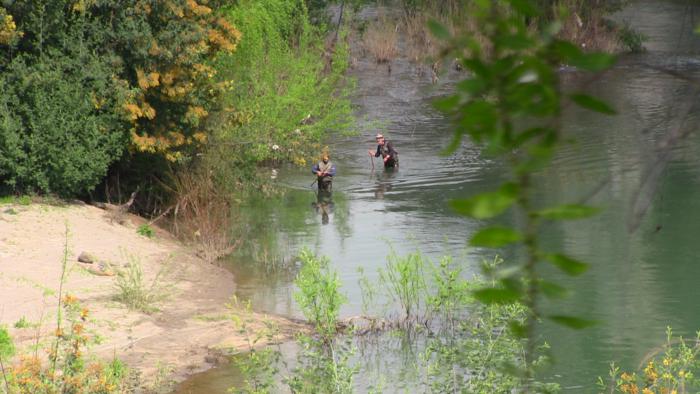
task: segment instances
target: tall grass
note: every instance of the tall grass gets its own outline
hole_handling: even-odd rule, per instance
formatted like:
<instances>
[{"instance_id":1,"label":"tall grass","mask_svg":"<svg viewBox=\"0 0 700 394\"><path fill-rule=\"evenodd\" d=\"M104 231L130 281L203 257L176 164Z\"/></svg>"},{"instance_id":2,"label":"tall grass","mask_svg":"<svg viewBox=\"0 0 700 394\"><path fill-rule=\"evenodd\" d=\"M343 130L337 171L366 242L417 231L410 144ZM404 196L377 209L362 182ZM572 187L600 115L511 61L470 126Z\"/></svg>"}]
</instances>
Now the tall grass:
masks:
<instances>
[{"instance_id":1,"label":"tall grass","mask_svg":"<svg viewBox=\"0 0 700 394\"><path fill-rule=\"evenodd\" d=\"M238 244L233 238L230 231L232 224L231 205L225 191L218 187L210 171L204 167L191 171L181 171L172 175L173 194L177 196L177 201L174 207L171 224L174 234L180 238L196 245L197 254L207 262L212 262L233 252Z\"/></svg>"},{"instance_id":2,"label":"tall grass","mask_svg":"<svg viewBox=\"0 0 700 394\"><path fill-rule=\"evenodd\" d=\"M398 303L403 313L403 320L416 319L423 310L425 300L427 293L427 288L424 278L425 260L420 252L412 253L402 257L398 255L392 250L390 254L387 258L387 263L385 268L379 268L379 274L380 282L385 286L389 296Z\"/></svg>"},{"instance_id":3,"label":"tall grass","mask_svg":"<svg viewBox=\"0 0 700 394\"><path fill-rule=\"evenodd\" d=\"M385 18L381 18L376 22L369 26L365 32L363 38L363 47L374 59L378 64L391 62L399 55L398 44L398 25L390 20Z\"/></svg>"},{"instance_id":4,"label":"tall grass","mask_svg":"<svg viewBox=\"0 0 700 394\"><path fill-rule=\"evenodd\" d=\"M136 310L146 313L151 313L157 310L156 304L166 298L168 294L168 287L163 285L161 280L167 271L167 263L164 263L150 283L148 285L145 278L141 262L138 257L129 254L125 254L128 261L126 269L117 276L115 283L116 291L115 300L121 302L126 305L129 309Z\"/></svg>"}]
</instances>

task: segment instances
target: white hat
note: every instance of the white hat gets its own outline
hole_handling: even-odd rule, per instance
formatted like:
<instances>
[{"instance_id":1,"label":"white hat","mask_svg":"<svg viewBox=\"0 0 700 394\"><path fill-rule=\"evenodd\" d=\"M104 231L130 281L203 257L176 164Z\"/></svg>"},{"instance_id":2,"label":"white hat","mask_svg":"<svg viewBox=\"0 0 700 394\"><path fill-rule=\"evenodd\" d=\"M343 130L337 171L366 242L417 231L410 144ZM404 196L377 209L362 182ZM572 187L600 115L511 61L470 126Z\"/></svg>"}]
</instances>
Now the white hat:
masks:
<instances>
[{"instance_id":1,"label":"white hat","mask_svg":"<svg viewBox=\"0 0 700 394\"><path fill-rule=\"evenodd\" d=\"M378 133L375 138L377 139L384 138L384 136L380 133Z\"/></svg>"}]
</instances>

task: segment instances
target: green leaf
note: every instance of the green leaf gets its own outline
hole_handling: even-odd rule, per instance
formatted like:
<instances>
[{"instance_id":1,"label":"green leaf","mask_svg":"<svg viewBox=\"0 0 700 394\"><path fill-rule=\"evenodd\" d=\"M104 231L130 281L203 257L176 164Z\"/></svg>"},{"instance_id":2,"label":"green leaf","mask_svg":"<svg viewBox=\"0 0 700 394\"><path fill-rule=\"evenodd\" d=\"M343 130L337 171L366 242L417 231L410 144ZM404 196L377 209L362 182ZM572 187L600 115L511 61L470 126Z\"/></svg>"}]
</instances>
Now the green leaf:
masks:
<instances>
[{"instance_id":1,"label":"green leaf","mask_svg":"<svg viewBox=\"0 0 700 394\"><path fill-rule=\"evenodd\" d=\"M615 115L616 111L609 105L605 102L589 95L585 94L577 94L579 93L570 95L570 97L575 103L584 108L597 112L609 115Z\"/></svg>"},{"instance_id":2,"label":"green leaf","mask_svg":"<svg viewBox=\"0 0 700 394\"><path fill-rule=\"evenodd\" d=\"M518 265L512 266L495 270L492 275L493 277L502 281L505 281L509 279L514 277L522 272L523 268L524 267ZM508 287L517 288L517 286L506 286Z\"/></svg>"},{"instance_id":3,"label":"green leaf","mask_svg":"<svg viewBox=\"0 0 700 394\"><path fill-rule=\"evenodd\" d=\"M484 288L473 292L474 297L481 302L487 304L508 304L516 302L520 300L521 296L520 292L512 289L496 288Z\"/></svg>"},{"instance_id":4,"label":"green leaf","mask_svg":"<svg viewBox=\"0 0 700 394\"><path fill-rule=\"evenodd\" d=\"M15 348L12 340L6 327L4 326L0 326L0 360L4 360L7 361L7 359L13 356L15 352Z\"/></svg>"},{"instance_id":5,"label":"green leaf","mask_svg":"<svg viewBox=\"0 0 700 394\"><path fill-rule=\"evenodd\" d=\"M615 63L616 58L613 56L608 54L595 52L597 53L583 53L579 56L570 59L570 64L578 68L588 71L595 72L599 72L609 68Z\"/></svg>"},{"instance_id":6,"label":"green leaf","mask_svg":"<svg viewBox=\"0 0 700 394\"><path fill-rule=\"evenodd\" d=\"M499 226L485 228L479 231L471 238L470 243L471 246L496 248L522 240L522 234L511 228Z\"/></svg>"},{"instance_id":7,"label":"green leaf","mask_svg":"<svg viewBox=\"0 0 700 394\"><path fill-rule=\"evenodd\" d=\"M484 135L488 135L497 128L498 111L494 104L483 100L475 100L461 108L460 115L459 126L463 127L477 142L481 141Z\"/></svg>"},{"instance_id":8,"label":"green leaf","mask_svg":"<svg viewBox=\"0 0 700 394\"><path fill-rule=\"evenodd\" d=\"M570 293L569 290L557 284L551 282L545 281L540 281L539 286L545 296L551 299L560 299L568 297Z\"/></svg>"},{"instance_id":9,"label":"green leaf","mask_svg":"<svg viewBox=\"0 0 700 394\"><path fill-rule=\"evenodd\" d=\"M525 35L526 34L513 34L502 36L497 39L496 44L500 47L508 49L517 50L522 50L530 48L534 46L534 41Z\"/></svg>"},{"instance_id":10,"label":"green leaf","mask_svg":"<svg viewBox=\"0 0 700 394\"><path fill-rule=\"evenodd\" d=\"M464 133L460 128L457 128L453 134L453 137L448 145L440 154L444 156L447 156L454 153L461 145L462 138Z\"/></svg>"},{"instance_id":11,"label":"green leaf","mask_svg":"<svg viewBox=\"0 0 700 394\"><path fill-rule=\"evenodd\" d=\"M467 78L456 85L457 90L465 92L472 96L476 96L480 94L487 88L487 84L483 78Z\"/></svg>"},{"instance_id":12,"label":"green leaf","mask_svg":"<svg viewBox=\"0 0 700 394\"><path fill-rule=\"evenodd\" d=\"M460 99L458 95L453 95L435 100L433 102L433 106L440 111L445 112L452 112L458 106Z\"/></svg>"},{"instance_id":13,"label":"green leaf","mask_svg":"<svg viewBox=\"0 0 700 394\"><path fill-rule=\"evenodd\" d=\"M517 166L516 169L517 173L520 174L537 171L549 164L554 152L554 145L544 145L540 142L539 144L531 145L527 148L530 158ZM547 138L547 135L543 136Z\"/></svg>"},{"instance_id":14,"label":"green leaf","mask_svg":"<svg viewBox=\"0 0 700 394\"><path fill-rule=\"evenodd\" d=\"M511 183L507 183L501 187L498 191L479 194L469 199L452 200L449 205L459 214L479 219L487 219L499 215L511 206L517 200L517 186Z\"/></svg>"},{"instance_id":15,"label":"green leaf","mask_svg":"<svg viewBox=\"0 0 700 394\"><path fill-rule=\"evenodd\" d=\"M552 220L571 220L587 218L600 212L599 208L576 204L572 204L568 205L564 205L543 209L536 213L541 217Z\"/></svg>"},{"instance_id":16,"label":"green leaf","mask_svg":"<svg viewBox=\"0 0 700 394\"><path fill-rule=\"evenodd\" d=\"M535 16L539 14L539 10L531 0L507 0L516 11L524 16L530 17Z\"/></svg>"},{"instance_id":17,"label":"green leaf","mask_svg":"<svg viewBox=\"0 0 700 394\"><path fill-rule=\"evenodd\" d=\"M582 329L590 327L599 323L593 320L584 319L572 316L558 315L550 315L549 318L556 323L562 325L566 326L573 329Z\"/></svg>"},{"instance_id":18,"label":"green leaf","mask_svg":"<svg viewBox=\"0 0 700 394\"><path fill-rule=\"evenodd\" d=\"M513 321L509 323L509 327L511 331L516 337L521 338L525 338L526 336L526 329L524 325L523 324L516 321Z\"/></svg>"},{"instance_id":19,"label":"green leaf","mask_svg":"<svg viewBox=\"0 0 700 394\"><path fill-rule=\"evenodd\" d=\"M580 58L583 54L579 47L567 41L558 40L553 42L552 47L554 53L558 55L563 61L570 64L574 62L574 59Z\"/></svg>"},{"instance_id":20,"label":"green leaf","mask_svg":"<svg viewBox=\"0 0 700 394\"><path fill-rule=\"evenodd\" d=\"M483 62L479 59L475 58L465 58L462 62L465 68L471 71L478 76L483 78L488 81L492 78L492 74L488 66Z\"/></svg>"},{"instance_id":21,"label":"green leaf","mask_svg":"<svg viewBox=\"0 0 700 394\"><path fill-rule=\"evenodd\" d=\"M517 147L523 144L529 140L537 137L541 135L550 134L555 133L551 128L539 127L533 127L522 131L515 135L514 142L513 140L513 145Z\"/></svg>"},{"instance_id":22,"label":"green leaf","mask_svg":"<svg viewBox=\"0 0 700 394\"><path fill-rule=\"evenodd\" d=\"M589 266L588 264L579 261L562 254L550 254L545 257L547 261L548 261L569 275L573 276L577 276L583 274L588 270Z\"/></svg>"},{"instance_id":23,"label":"green leaf","mask_svg":"<svg viewBox=\"0 0 700 394\"><path fill-rule=\"evenodd\" d=\"M575 45L565 41L558 40L553 42L552 47L553 52L559 56L563 62L584 70L595 72L600 72L610 67L615 63L616 59L613 55L598 52L588 53L584 53L580 48Z\"/></svg>"},{"instance_id":24,"label":"green leaf","mask_svg":"<svg viewBox=\"0 0 700 394\"><path fill-rule=\"evenodd\" d=\"M439 39L446 40L450 39L451 35L448 29L442 24L433 19L430 19L427 24L429 29L434 36Z\"/></svg>"}]
</instances>

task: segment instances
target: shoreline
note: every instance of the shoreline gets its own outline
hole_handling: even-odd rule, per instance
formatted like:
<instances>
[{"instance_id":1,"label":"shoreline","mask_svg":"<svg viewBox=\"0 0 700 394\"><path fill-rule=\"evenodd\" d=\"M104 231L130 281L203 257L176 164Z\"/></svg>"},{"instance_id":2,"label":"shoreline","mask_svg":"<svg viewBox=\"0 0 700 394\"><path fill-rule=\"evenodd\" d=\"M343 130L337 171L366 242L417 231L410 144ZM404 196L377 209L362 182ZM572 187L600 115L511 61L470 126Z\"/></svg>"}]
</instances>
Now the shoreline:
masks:
<instances>
[{"instance_id":1,"label":"shoreline","mask_svg":"<svg viewBox=\"0 0 700 394\"><path fill-rule=\"evenodd\" d=\"M277 341L289 339L306 326L285 318L244 311L242 307L226 308L235 293L233 274L228 270L206 262L164 230L154 227L155 236L150 238L137 234L137 228L148 221L135 215L127 215L122 225L114 222L107 212L96 207L80 203L60 205L24 204L0 204L0 300L0 325L6 325L20 354L27 354L39 338L39 349L34 352L42 357L56 325L56 313L65 245L67 240L66 278L62 294L71 294L90 312L86 326L89 335L100 343L88 347L87 354L105 360L117 357L140 375L139 384L142 388L166 374L169 383L178 383L192 375L219 365L226 354L247 348L246 337L237 330L231 316L245 314L254 327L272 320L280 329ZM122 303L115 301L118 290L115 279L131 264L142 266L145 288L163 292L163 300L154 304L155 311L148 313L129 309ZM94 256L96 262L89 264L79 263L76 258L84 252Z\"/></svg>"}]
</instances>

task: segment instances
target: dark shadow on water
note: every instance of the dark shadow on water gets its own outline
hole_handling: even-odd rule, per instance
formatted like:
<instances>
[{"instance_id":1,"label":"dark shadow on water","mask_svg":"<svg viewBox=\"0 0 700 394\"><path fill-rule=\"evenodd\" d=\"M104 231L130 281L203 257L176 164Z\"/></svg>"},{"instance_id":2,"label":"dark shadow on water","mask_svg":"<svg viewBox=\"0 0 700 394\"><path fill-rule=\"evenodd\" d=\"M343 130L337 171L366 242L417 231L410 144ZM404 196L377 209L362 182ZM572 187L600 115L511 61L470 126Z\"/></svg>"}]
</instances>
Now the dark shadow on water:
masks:
<instances>
[{"instance_id":1,"label":"dark shadow on water","mask_svg":"<svg viewBox=\"0 0 700 394\"><path fill-rule=\"evenodd\" d=\"M398 167L387 167L377 173L376 186L374 192L374 197L379 200L383 200L386 194L392 191L393 187L393 183L398 173Z\"/></svg>"},{"instance_id":2,"label":"dark shadow on water","mask_svg":"<svg viewBox=\"0 0 700 394\"><path fill-rule=\"evenodd\" d=\"M314 209L316 213L321 215L321 223L324 225L328 224L330 220L330 215L333 211L334 205L332 198L332 192L323 190L318 190L316 201L311 204Z\"/></svg>"}]
</instances>

